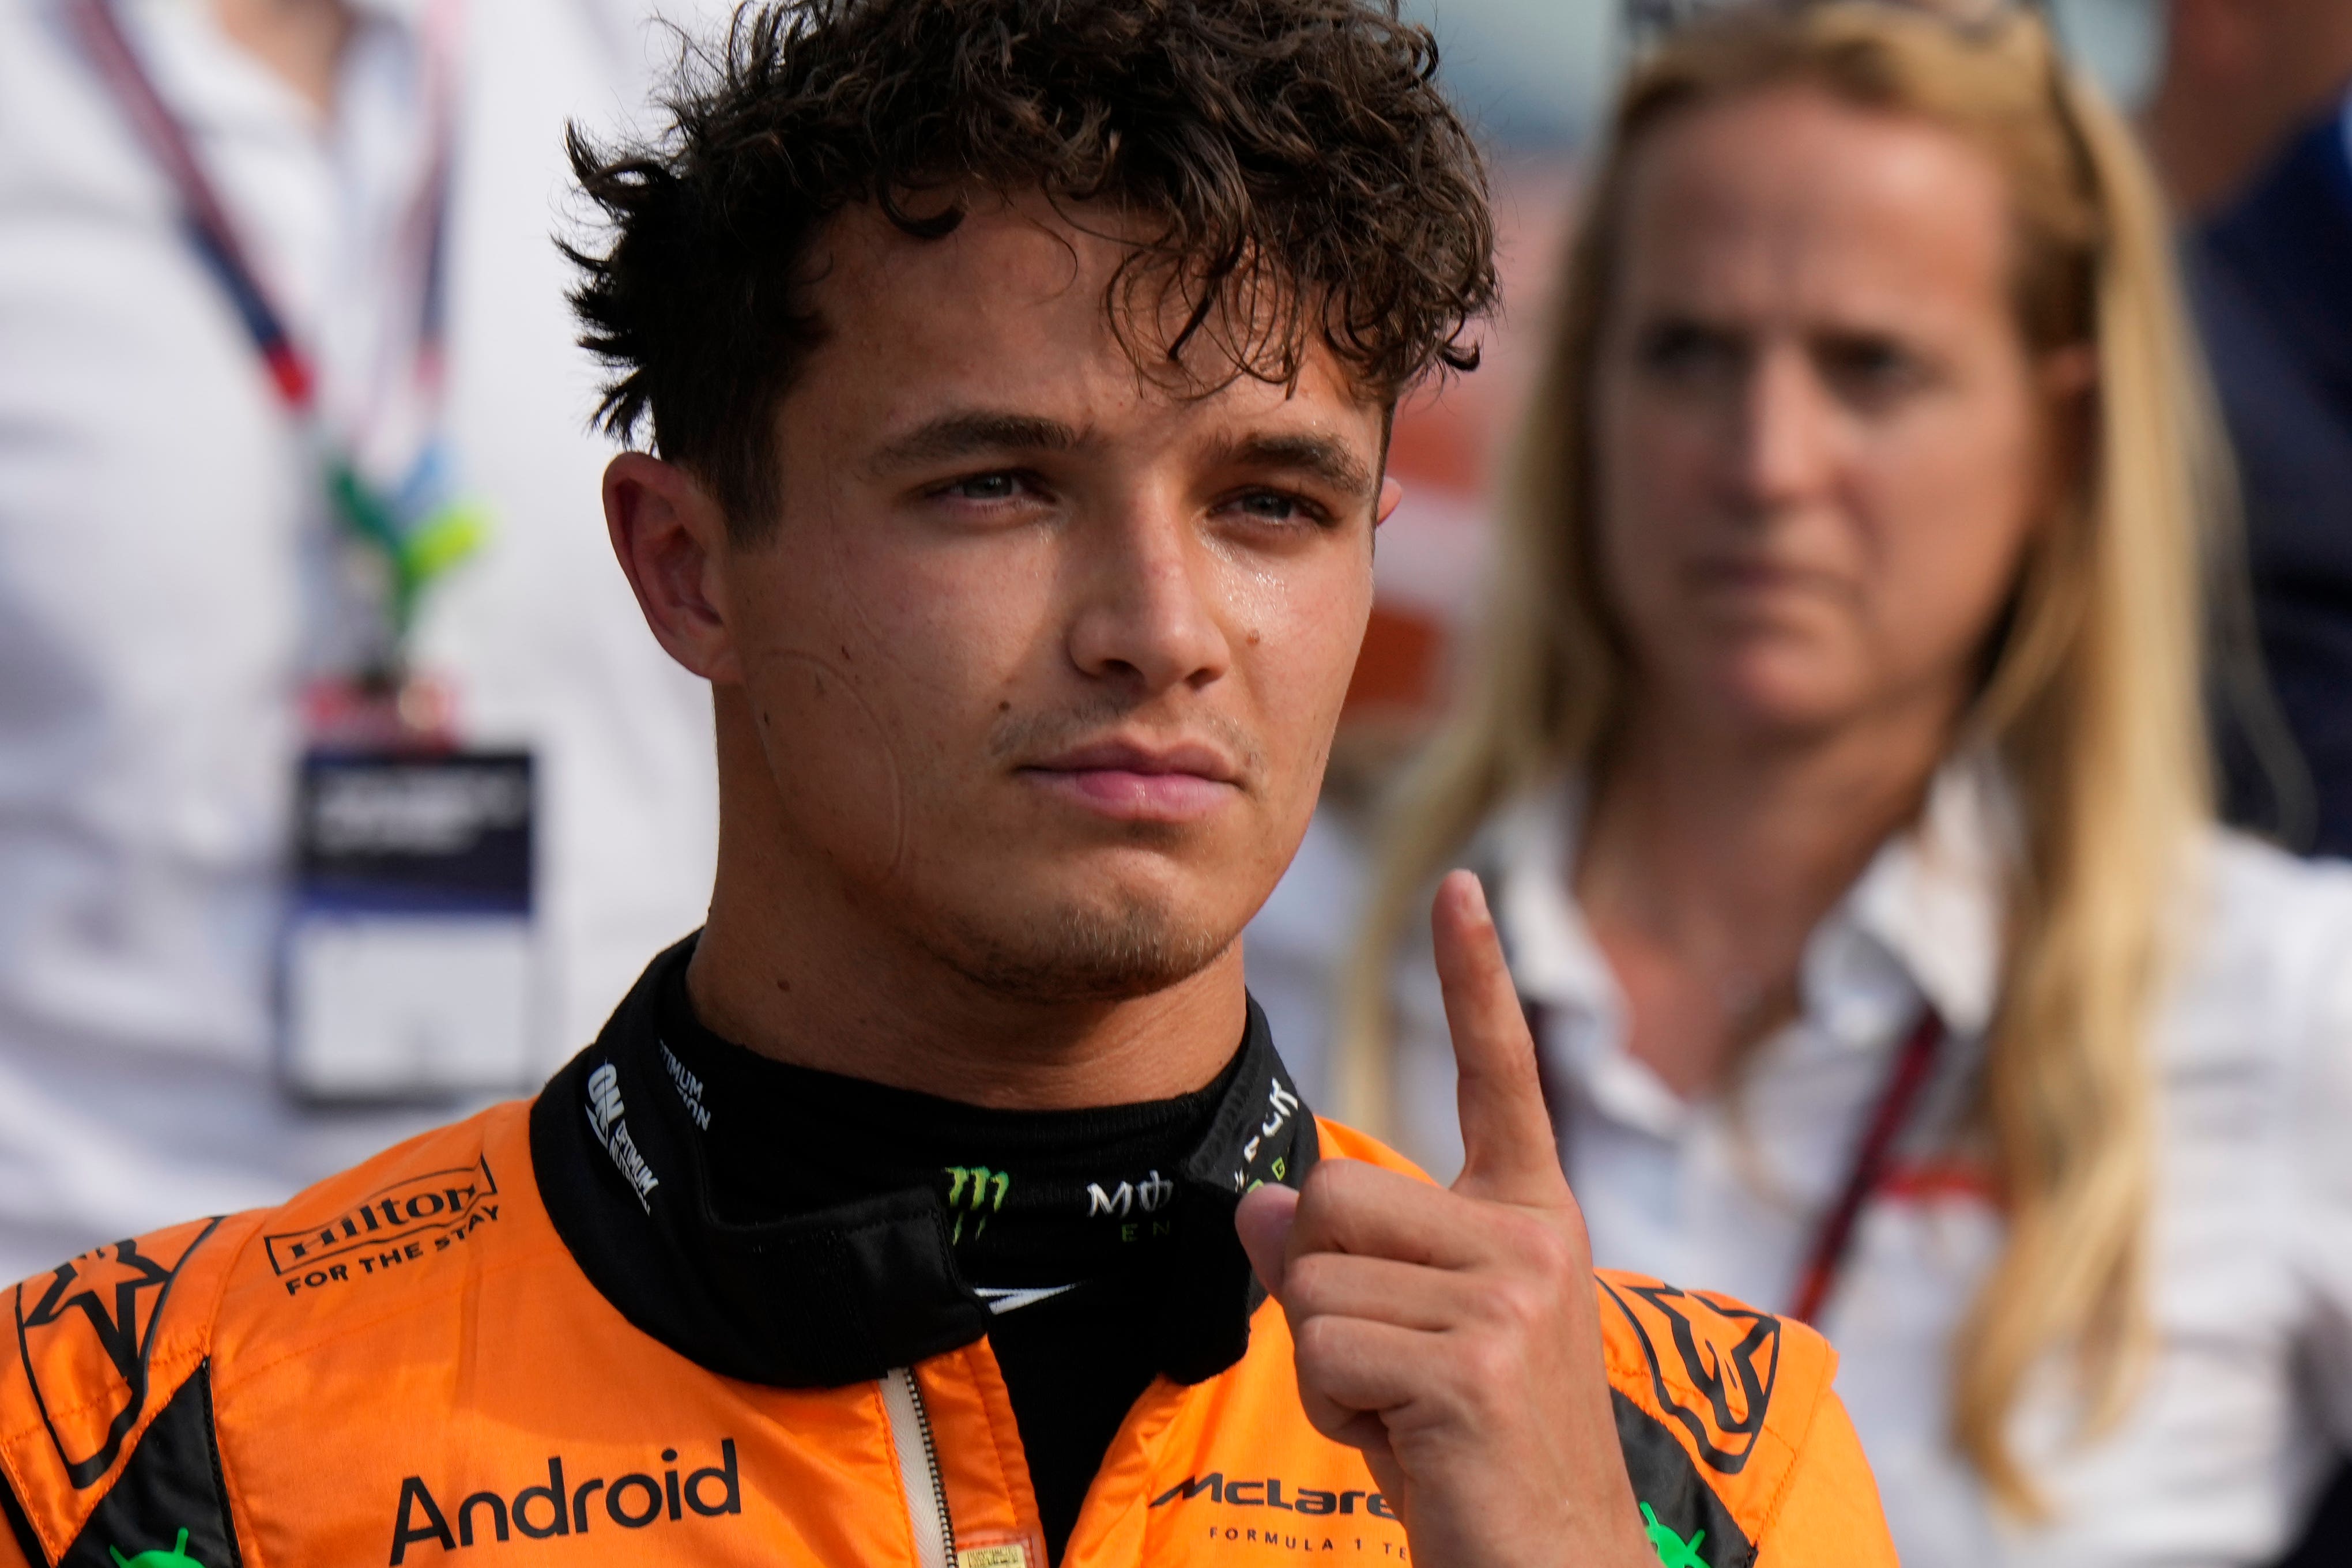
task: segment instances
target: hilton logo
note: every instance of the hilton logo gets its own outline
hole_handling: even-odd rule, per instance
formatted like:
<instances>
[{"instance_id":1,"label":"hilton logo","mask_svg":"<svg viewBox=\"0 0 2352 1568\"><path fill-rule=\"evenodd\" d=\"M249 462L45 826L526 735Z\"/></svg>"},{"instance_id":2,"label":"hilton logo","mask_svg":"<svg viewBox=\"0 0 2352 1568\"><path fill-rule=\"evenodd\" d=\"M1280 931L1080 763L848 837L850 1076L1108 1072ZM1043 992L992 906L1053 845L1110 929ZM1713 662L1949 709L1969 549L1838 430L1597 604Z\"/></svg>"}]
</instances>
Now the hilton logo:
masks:
<instances>
[{"instance_id":1,"label":"hilton logo","mask_svg":"<svg viewBox=\"0 0 2352 1568\"><path fill-rule=\"evenodd\" d=\"M277 1275L299 1274L342 1256L384 1248L427 1236L468 1229L486 1199L495 1198L499 1190L485 1156L472 1166L425 1173L383 1188L316 1226L266 1236L266 1253Z\"/></svg>"}]
</instances>

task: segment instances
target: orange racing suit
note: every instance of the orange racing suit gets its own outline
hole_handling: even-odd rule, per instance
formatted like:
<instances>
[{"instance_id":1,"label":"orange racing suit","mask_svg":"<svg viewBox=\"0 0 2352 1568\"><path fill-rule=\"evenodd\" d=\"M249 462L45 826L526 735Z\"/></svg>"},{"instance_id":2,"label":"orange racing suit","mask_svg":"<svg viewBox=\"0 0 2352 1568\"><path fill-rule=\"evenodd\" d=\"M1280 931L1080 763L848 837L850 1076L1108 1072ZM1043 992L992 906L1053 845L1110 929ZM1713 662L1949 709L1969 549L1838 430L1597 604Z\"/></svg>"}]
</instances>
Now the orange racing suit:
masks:
<instances>
[{"instance_id":1,"label":"orange racing suit","mask_svg":"<svg viewBox=\"0 0 2352 1568\"><path fill-rule=\"evenodd\" d=\"M700 1169L658 1098L683 1092L647 1063L645 985L542 1094L417 1138L272 1210L196 1221L90 1251L12 1291L15 1333L0 1363L0 1562L142 1568L531 1568L541 1563L873 1565L887 1568L1046 1568L1019 1430L987 1337L988 1309L956 1276L940 1194L927 1191L760 1227L713 1219ZM1718 1299L1605 1271L1596 1280L1621 1447L1665 1568L1871 1568L1895 1563L1868 1468L1832 1385L1834 1354L1811 1331ZM1202 1261L1202 1296L1171 1309L1230 1313L1235 1328L1223 1364L1155 1381L1131 1409L1098 1468L1063 1558L1068 1568L1237 1568L1315 1561L1360 1568L1410 1560L1405 1531L1358 1453L1317 1433L1300 1409L1287 1324L1226 1249ZM1305 1111L1254 1009L1247 1058L1184 1180L1198 1200L1230 1205L1256 1180L1296 1180L1319 1156L1405 1164L1370 1139Z\"/></svg>"}]
</instances>

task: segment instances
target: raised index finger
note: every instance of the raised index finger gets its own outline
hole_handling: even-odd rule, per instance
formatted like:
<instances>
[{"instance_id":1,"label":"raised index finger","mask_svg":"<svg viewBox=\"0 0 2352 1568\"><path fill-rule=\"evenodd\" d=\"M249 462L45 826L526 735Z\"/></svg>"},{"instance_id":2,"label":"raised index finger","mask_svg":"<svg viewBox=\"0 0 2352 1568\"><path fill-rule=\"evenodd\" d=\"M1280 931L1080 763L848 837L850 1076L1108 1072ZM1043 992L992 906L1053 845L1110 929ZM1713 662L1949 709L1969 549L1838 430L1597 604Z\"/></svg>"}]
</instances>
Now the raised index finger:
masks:
<instances>
[{"instance_id":1,"label":"raised index finger","mask_svg":"<svg viewBox=\"0 0 2352 1568\"><path fill-rule=\"evenodd\" d=\"M1432 916L1436 961L1457 1066L1459 1119L1466 1161L1453 1189L1467 1196L1535 1206L1556 1206L1567 1199L1567 1188L1536 1065L1533 1044L1480 883L1470 872L1456 870L1441 882Z\"/></svg>"}]
</instances>

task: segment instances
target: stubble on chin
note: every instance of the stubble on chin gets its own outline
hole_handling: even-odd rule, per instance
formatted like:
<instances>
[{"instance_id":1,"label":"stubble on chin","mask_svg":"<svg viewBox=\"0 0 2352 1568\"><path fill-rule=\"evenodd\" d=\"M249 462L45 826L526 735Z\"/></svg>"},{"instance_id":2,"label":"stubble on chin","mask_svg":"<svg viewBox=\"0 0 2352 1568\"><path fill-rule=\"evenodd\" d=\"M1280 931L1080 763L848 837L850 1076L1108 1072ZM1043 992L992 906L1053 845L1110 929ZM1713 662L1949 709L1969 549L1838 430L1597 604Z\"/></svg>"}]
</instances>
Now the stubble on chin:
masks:
<instances>
[{"instance_id":1,"label":"stubble on chin","mask_svg":"<svg viewBox=\"0 0 2352 1568\"><path fill-rule=\"evenodd\" d=\"M925 943L940 961L970 982L1007 998L1042 1004L1129 1000L1165 989L1198 973L1227 951L1240 932L1181 907L1181 900L1118 889L1099 900L1071 899L1045 910L1004 911L986 918L965 913L944 920ZM987 749L992 765L1015 764L1095 739L1132 714L1132 703L1111 698L1076 710L1005 715L995 723ZM1245 728L1219 713L1192 715L1189 726L1208 731L1223 742L1248 781L1264 779L1265 754ZM1192 848L1196 827L1136 821L1123 826L1125 843L1181 858Z\"/></svg>"},{"instance_id":2,"label":"stubble on chin","mask_svg":"<svg viewBox=\"0 0 2352 1568\"><path fill-rule=\"evenodd\" d=\"M1043 1004L1124 1001L1162 991L1201 972L1229 948L1237 932L1207 927L1162 902L1129 897L1106 907L1068 903L1041 915L987 925L961 920L933 946L938 958L968 981L1009 999Z\"/></svg>"}]
</instances>

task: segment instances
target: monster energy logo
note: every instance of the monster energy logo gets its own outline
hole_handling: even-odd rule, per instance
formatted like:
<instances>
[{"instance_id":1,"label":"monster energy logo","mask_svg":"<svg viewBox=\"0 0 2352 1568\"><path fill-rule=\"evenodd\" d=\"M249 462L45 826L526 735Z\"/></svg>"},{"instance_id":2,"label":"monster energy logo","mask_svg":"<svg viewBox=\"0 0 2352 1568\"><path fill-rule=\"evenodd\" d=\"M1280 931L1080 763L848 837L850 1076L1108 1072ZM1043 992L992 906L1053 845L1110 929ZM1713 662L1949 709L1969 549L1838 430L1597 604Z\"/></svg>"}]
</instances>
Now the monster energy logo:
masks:
<instances>
[{"instance_id":1,"label":"monster energy logo","mask_svg":"<svg viewBox=\"0 0 2352 1568\"><path fill-rule=\"evenodd\" d=\"M976 1216L975 1238L984 1233L989 1215L1001 1211L1012 1180L1008 1173L976 1166L944 1168L950 1180L947 1204L956 1217L950 1242L960 1242L966 1220Z\"/></svg>"},{"instance_id":2,"label":"monster energy logo","mask_svg":"<svg viewBox=\"0 0 2352 1568\"><path fill-rule=\"evenodd\" d=\"M1088 1217L1106 1215L1126 1217L1139 1204L1143 1213L1151 1214L1173 1198L1175 1184L1161 1177L1155 1167L1141 1184L1121 1181L1114 1192L1106 1192L1099 1183L1088 1183L1087 1189Z\"/></svg>"}]
</instances>

